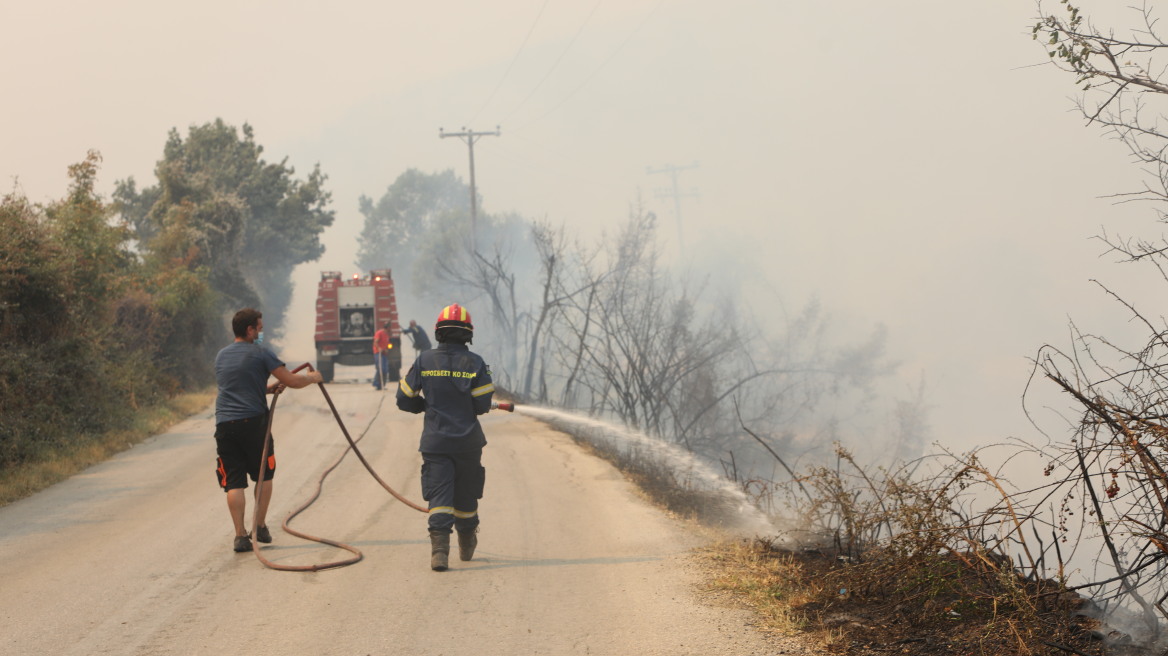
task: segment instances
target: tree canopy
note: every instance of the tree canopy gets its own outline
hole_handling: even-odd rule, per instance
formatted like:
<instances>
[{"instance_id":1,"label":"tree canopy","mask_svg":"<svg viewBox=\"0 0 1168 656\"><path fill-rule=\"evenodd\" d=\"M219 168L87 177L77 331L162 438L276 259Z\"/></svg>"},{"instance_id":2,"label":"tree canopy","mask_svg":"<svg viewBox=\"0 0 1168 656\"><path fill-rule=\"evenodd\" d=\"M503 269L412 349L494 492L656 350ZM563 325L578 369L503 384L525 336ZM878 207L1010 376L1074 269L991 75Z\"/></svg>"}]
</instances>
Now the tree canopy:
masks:
<instances>
[{"instance_id":1,"label":"tree canopy","mask_svg":"<svg viewBox=\"0 0 1168 656\"><path fill-rule=\"evenodd\" d=\"M217 118L214 122L190 127L186 140L172 128L155 171L157 184L139 191L133 178L119 181L114 195L127 222L134 228L143 253L164 252L169 257L184 257L190 269L203 271L218 297L217 310L227 312L249 304L263 309L269 332L279 335L292 292L290 274L296 265L318 259L325 251L319 236L335 219L330 207L331 195L323 186L327 178L317 164L305 179L294 178L295 171L285 159L273 164L262 159L263 147L256 143L252 127L245 123L240 131Z\"/></svg>"},{"instance_id":2,"label":"tree canopy","mask_svg":"<svg viewBox=\"0 0 1168 656\"><path fill-rule=\"evenodd\" d=\"M453 224L456 219L466 220L469 215L469 189L451 170L430 174L414 169L410 169L399 175L377 202L364 195L359 198L360 213L366 218L360 237L357 265L362 270L391 266L399 288L408 288L415 283L410 275L418 253L431 239L447 231L441 229L444 224Z\"/></svg>"},{"instance_id":3,"label":"tree canopy","mask_svg":"<svg viewBox=\"0 0 1168 656\"><path fill-rule=\"evenodd\" d=\"M184 313L197 309L206 290L189 283L181 302L170 305L177 314L171 314L158 303L168 289L174 292L167 276L152 279L131 250L131 230L111 220L116 211L94 191L101 156L91 151L84 161L68 168L71 182L67 197L42 207L15 193L0 198L0 229L6 237L0 255L0 415L0 467L16 465L64 444L77 444L82 437L127 422L137 408L177 389L181 382L157 356L167 338L169 325L188 319Z\"/></svg>"}]
</instances>

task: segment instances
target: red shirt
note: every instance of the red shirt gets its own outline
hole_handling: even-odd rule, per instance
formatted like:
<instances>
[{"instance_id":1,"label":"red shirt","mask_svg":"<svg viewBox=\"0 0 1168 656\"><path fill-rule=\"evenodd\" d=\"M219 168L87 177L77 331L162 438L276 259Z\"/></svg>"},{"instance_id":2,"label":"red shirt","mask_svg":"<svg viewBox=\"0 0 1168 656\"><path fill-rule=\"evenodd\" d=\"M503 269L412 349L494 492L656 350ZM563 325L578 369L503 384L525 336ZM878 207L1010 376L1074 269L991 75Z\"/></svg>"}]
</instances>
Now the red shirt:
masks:
<instances>
[{"instance_id":1,"label":"red shirt","mask_svg":"<svg viewBox=\"0 0 1168 656\"><path fill-rule=\"evenodd\" d=\"M376 353L382 352L388 349L390 341L388 332L383 328L377 331L374 336L373 348L373 352Z\"/></svg>"}]
</instances>

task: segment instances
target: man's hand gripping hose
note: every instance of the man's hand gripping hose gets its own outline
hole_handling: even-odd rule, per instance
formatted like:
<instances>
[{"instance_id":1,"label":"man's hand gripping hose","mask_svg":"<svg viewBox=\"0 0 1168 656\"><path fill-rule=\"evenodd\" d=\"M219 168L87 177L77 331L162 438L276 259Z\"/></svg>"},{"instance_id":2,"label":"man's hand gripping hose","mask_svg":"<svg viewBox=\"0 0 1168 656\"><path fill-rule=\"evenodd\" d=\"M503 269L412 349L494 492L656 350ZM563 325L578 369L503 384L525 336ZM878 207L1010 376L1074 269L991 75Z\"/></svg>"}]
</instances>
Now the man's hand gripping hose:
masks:
<instances>
[{"instance_id":1,"label":"man's hand gripping hose","mask_svg":"<svg viewBox=\"0 0 1168 656\"><path fill-rule=\"evenodd\" d=\"M323 383L319 379L319 375L309 363L304 363L291 372L296 373L306 368L315 375L316 383L321 391L349 446L334 463L327 468L318 479L316 489L308 500L289 514L282 523L283 531L304 539L330 545L351 552L355 556L344 560L301 566L275 564L262 555L258 541L253 540L253 552L262 564L272 569L287 571L315 571L341 567L357 563L363 559L363 555L357 548L344 543L304 533L290 528L289 523L319 498L325 478L338 466L351 449L372 477L395 498L410 507L426 514L429 509L407 499L392 488L376 473L357 447L356 442L350 435ZM271 447L271 429L278 398L285 386L276 384L270 387L273 397L270 406L263 450L261 459L259 480L263 481L266 475L268 455ZM492 409L514 412L514 403L492 402ZM251 535L256 535L259 521L253 516ZM258 505L260 485L255 485L255 500Z\"/></svg>"}]
</instances>

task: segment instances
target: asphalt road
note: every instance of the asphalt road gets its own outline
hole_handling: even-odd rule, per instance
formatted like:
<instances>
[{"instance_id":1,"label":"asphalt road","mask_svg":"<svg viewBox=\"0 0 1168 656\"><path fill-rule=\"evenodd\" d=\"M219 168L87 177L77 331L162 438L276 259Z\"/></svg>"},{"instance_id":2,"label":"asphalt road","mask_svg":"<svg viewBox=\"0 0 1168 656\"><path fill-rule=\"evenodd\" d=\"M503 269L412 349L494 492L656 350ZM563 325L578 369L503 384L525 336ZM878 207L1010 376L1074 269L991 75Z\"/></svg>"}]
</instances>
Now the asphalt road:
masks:
<instances>
[{"instance_id":1,"label":"asphalt road","mask_svg":"<svg viewBox=\"0 0 1168 656\"><path fill-rule=\"evenodd\" d=\"M645 503L613 467L581 451L568 437L524 416L493 412L483 419L489 442L483 458L487 473L479 548L474 561L465 564L452 555L450 571L431 572L425 515L394 500L371 478L351 453L327 479L321 499L293 521L294 529L348 543L365 552L363 561L346 568L304 573L268 570L250 553L234 554L227 507L214 479L213 413L209 410L42 493L0 509L0 654L451 654L791 654L754 631L748 613L705 603L697 592L698 576L687 553L707 538ZM281 395L275 422L278 468L269 523L275 539L262 552L274 562L299 565L341 560L348 552L296 538L277 528L285 516L310 496L323 470L341 454L346 444L320 393L313 387ZM418 439L421 417L397 411L392 397L360 383L328 387L353 437L365 434L359 445L382 479L420 504Z\"/></svg>"}]
</instances>

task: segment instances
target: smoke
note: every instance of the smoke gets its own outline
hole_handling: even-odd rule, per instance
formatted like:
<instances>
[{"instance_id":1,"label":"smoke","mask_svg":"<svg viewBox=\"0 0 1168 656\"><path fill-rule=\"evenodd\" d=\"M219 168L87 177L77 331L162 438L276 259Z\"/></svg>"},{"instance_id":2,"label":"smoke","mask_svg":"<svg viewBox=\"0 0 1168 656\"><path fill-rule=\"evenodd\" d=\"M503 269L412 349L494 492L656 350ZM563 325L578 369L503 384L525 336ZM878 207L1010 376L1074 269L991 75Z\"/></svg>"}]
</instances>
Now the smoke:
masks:
<instances>
[{"instance_id":1,"label":"smoke","mask_svg":"<svg viewBox=\"0 0 1168 656\"><path fill-rule=\"evenodd\" d=\"M1074 614L1094 620L1094 624L1087 627L1091 635L1098 640L1109 650L1120 650L1127 648L1142 650L1154 650L1159 653L1168 648L1168 637L1159 624L1157 618L1150 618L1148 614L1132 607L1113 604L1102 606L1091 600L1081 598L1079 607Z\"/></svg>"}]
</instances>

